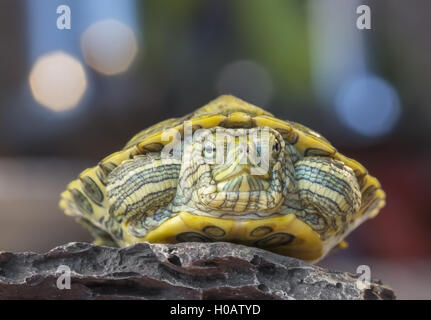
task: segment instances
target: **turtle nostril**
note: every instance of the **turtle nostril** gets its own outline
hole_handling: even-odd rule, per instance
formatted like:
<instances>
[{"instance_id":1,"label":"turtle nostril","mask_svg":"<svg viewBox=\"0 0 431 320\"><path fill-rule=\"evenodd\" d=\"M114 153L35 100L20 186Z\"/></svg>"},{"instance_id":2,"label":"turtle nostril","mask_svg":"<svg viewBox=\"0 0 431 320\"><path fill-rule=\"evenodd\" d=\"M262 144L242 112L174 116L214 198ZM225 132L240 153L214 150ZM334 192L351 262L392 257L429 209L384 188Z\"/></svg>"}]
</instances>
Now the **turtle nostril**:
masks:
<instances>
[{"instance_id":1,"label":"turtle nostril","mask_svg":"<svg viewBox=\"0 0 431 320\"><path fill-rule=\"evenodd\" d=\"M273 150L277 152L281 151L280 150L280 145L277 141L273 146Z\"/></svg>"}]
</instances>

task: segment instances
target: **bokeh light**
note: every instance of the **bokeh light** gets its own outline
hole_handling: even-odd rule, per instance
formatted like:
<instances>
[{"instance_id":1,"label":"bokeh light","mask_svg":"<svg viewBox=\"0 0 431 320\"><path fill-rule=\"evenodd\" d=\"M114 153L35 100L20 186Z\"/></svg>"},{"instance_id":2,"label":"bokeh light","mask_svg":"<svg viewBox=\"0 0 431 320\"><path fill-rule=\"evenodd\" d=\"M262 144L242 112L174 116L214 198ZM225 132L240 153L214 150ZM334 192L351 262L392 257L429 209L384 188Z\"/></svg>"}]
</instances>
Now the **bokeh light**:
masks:
<instances>
[{"instance_id":1,"label":"bokeh light","mask_svg":"<svg viewBox=\"0 0 431 320\"><path fill-rule=\"evenodd\" d=\"M54 111L60 112L68 110L77 106L87 88L87 82L85 73L82 64L75 58L70 55L60 51L56 51L45 55L39 58L35 63L29 75L29 80L31 91L35 100L42 105Z\"/></svg>"},{"instance_id":2,"label":"bokeh light","mask_svg":"<svg viewBox=\"0 0 431 320\"><path fill-rule=\"evenodd\" d=\"M240 60L227 65L223 68L218 77L216 84L216 89L218 94L232 94L249 101L250 102L260 106L264 106L269 102L272 97L273 89L273 85L271 77L267 70L262 66L252 61L246 60Z\"/></svg>"},{"instance_id":3,"label":"bokeh light","mask_svg":"<svg viewBox=\"0 0 431 320\"><path fill-rule=\"evenodd\" d=\"M81 37L81 48L85 59L88 65L99 72L106 75L114 75L127 71L134 59L137 53L137 42L135 34L130 27L119 21L114 19L109 19L96 22L88 27Z\"/></svg>"},{"instance_id":4,"label":"bokeh light","mask_svg":"<svg viewBox=\"0 0 431 320\"><path fill-rule=\"evenodd\" d=\"M365 74L353 78L342 84L336 96L335 103L336 111L342 122L355 132L365 136L374 137L381 136L390 133L398 121L401 111L401 104L397 92L383 79L371 74Z\"/></svg>"}]
</instances>

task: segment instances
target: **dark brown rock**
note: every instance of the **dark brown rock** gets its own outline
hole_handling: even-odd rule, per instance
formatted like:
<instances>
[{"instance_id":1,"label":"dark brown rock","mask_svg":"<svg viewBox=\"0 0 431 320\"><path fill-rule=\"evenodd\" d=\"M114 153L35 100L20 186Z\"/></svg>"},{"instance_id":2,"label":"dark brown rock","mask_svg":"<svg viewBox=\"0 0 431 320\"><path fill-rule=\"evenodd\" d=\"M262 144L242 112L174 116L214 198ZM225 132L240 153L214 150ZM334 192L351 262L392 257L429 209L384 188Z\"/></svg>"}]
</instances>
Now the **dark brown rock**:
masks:
<instances>
[{"instance_id":1,"label":"dark brown rock","mask_svg":"<svg viewBox=\"0 0 431 320\"><path fill-rule=\"evenodd\" d=\"M187 243L172 245L142 243L122 249L96 246L86 243L72 243L55 248L45 254L0 252L0 299L395 299L394 292L379 281L372 281L369 289L360 290L356 285L357 275L336 271L330 271L295 259L274 254L260 249L227 243ZM57 269L62 265L69 267L71 271L71 289L58 289L57 280L63 273Z\"/></svg>"}]
</instances>

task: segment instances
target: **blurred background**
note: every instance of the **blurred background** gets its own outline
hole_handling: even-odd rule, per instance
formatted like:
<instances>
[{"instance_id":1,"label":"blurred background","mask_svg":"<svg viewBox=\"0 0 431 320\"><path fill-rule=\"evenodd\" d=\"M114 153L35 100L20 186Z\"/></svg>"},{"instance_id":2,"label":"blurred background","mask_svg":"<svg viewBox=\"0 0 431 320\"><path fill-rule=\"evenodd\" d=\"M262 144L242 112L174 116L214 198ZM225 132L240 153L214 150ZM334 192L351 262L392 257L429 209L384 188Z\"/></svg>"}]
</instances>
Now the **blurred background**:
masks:
<instances>
[{"instance_id":1,"label":"blurred background","mask_svg":"<svg viewBox=\"0 0 431 320\"><path fill-rule=\"evenodd\" d=\"M359 161L380 180L387 195L387 205L376 218L361 226L348 237L349 249L339 251L320 262L321 266L352 272L360 265L369 265L372 278L379 278L392 287L399 298L431 298L431 146L431 39L431 2L424 0L347 1L343 0L234 0L201 1L197 0L168 1L102 0L1 0L0 9L0 250L42 252L70 241L91 241L87 232L60 211L57 205L60 193L82 170L122 147L132 135L146 127L164 119L183 115L224 93L230 93L269 110L279 117L303 123L326 136L340 152ZM364 4L371 8L371 29L357 29L357 7Z\"/></svg>"}]
</instances>

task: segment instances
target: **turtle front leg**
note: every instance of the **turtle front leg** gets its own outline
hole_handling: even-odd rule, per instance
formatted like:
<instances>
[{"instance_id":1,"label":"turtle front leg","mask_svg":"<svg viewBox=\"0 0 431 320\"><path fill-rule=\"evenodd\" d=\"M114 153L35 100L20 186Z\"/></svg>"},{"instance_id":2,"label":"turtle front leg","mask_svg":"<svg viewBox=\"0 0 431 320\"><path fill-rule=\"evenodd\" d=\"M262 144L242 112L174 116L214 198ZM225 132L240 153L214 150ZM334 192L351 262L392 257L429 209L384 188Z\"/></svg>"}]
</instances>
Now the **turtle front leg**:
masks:
<instances>
[{"instance_id":1,"label":"turtle front leg","mask_svg":"<svg viewBox=\"0 0 431 320\"><path fill-rule=\"evenodd\" d=\"M163 207L170 203L176 194L177 186L181 165L181 160L173 158L162 159L160 153L151 153L144 156L138 156L131 160L125 162L111 172L108 178L107 193L111 205L109 211L116 221L128 225L133 225L140 222L149 215L154 213L158 208Z\"/></svg>"},{"instance_id":2,"label":"turtle front leg","mask_svg":"<svg viewBox=\"0 0 431 320\"><path fill-rule=\"evenodd\" d=\"M346 166L341 162L331 158L317 157L306 157L298 161L294 164L295 168L295 178L298 190L299 199L305 212L304 220L311 224L316 223L316 230L320 230L317 225L318 221L324 218L329 227L338 231L344 225L349 222L351 217L359 210L361 203L361 192L355 175L352 169ZM309 217L306 216L309 211Z\"/></svg>"}]
</instances>

